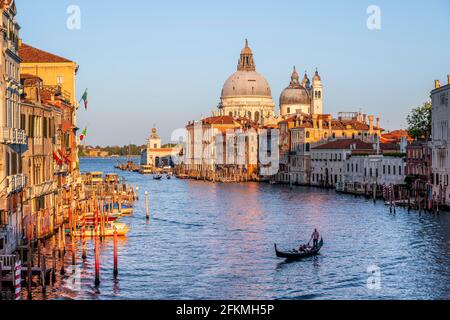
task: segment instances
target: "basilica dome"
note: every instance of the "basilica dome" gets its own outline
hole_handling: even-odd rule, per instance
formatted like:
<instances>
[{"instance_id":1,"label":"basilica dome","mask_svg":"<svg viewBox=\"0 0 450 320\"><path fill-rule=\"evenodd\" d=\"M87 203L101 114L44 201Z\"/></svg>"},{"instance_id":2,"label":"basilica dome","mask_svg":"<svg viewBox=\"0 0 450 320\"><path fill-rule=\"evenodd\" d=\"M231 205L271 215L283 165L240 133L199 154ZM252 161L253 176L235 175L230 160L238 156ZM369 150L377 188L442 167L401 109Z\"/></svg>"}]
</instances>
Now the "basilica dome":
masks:
<instances>
[{"instance_id":1,"label":"basilica dome","mask_svg":"<svg viewBox=\"0 0 450 320\"><path fill-rule=\"evenodd\" d=\"M228 78L222 88L221 97L218 107L220 115L225 115L235 117L244 117L253 120L254 122L261 123L274 116L275 107L275 103L273 102L271 90L268 82L261 74L256 71L252 50L248 45L248 41L246 39L244 48L241 51L237 66L237 71Z\"/></svg>"},{"instance_id":2,"label":"basilica dome","mask_svg":"<svg viewBox=\"0 0 450 320\"><path fill-rule=\"evenodd\" d=\"M242 96L254 96L271 97L271 90L269 85L266 79L262 75L255 71L237 71L227 79L223 87L222 92L222 98Z\"/></svg>"}]
</instances>

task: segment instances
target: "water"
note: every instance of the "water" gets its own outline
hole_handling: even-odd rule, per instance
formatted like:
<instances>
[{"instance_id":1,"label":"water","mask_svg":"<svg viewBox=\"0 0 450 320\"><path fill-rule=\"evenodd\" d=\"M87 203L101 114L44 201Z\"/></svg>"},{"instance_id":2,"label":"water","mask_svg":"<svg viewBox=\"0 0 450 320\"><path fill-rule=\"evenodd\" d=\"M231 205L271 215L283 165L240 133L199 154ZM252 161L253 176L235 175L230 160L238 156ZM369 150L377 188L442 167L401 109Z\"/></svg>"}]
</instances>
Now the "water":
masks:
<instances>
[{"instance_id":1,"label":"water","mask_svg":"<svg viewBox=\"0 0 450 320\"><path fill-rule=\"evenodd\" d=\"M98 289L94 287L94 267L92 243L88 244L88 259L84 264L79 260L81 253L77 252L77 265L81 271L81 291L73 291L64 278L58 275L55 288L48 288L46 298L91 299L450 299L450 213L436 216L398 209L396 214L390 214L388 209L380 202L376 204L365 199L314 188L284 186L252 183L242 184L222 184L174 179L157 181L148 176L119 172L129 183L139 187L140 201L136 203L134 216L122 219L133 228L126 238L119 241L119 276L116 282L113 278L112 240L104 241L101 247L101 284ZM323 234L325 244L319 256L291 263L275 258L273 243L289 250L302 242L306 242L315 227ZM82 159L81 170L88 171L114 172L115 159ZM369 266L378 266L381 272L380 290L367 289L368 271ZM149 191L151 219L147 225L145 217L145 190ZM35 298L42 299L39 288L34 288ZM66 256L66 263L71 264L71 253Z\"/></svg>"}]
</instances>

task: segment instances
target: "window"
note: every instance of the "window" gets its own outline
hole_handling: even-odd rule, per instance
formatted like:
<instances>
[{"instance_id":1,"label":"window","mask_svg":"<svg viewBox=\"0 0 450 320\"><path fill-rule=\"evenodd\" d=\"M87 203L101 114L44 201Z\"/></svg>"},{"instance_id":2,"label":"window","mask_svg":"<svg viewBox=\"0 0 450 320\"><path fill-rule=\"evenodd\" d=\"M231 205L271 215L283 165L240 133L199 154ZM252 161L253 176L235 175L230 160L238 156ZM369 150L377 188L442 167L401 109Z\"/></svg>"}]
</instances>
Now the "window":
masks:
<instances>
[{"instance_id":1,"label":"window","mask_svg":"<svg viewBox=\"0 0 450 320\"><path fill-rule=\"evenodd\" d=\"M306 138L310 138L310 133L308 130L306 133Z\"/></svg>"},{"instance_id":2,"label":"window","mask_svg":"<svg viewBox=\"0 0 450 320\"><path fill-rule=\"evenodd\" d=\"M61 86L64 82L64 77L62 75L58 75L56 78L56 81L57 85Z\"/></svg>"},{"instance_id":3,"label":"window","mask_svg":"<svg viewBox=\"0 0 450 320\"><path fill-rule=\"evenodd\" d=\"M308 143L307 142L305 148L306 152L309 152L310 150L310 144Z\"/></svg>"},{"instance_id":4,"label":"window","mask_svg":"<svg viewBox=\"0 0 450 320\"><path fill-rule=\"evenodd\" d=\"M290 107L287 108L287 113L290 113Z\"/></svg>"}]
</instances>

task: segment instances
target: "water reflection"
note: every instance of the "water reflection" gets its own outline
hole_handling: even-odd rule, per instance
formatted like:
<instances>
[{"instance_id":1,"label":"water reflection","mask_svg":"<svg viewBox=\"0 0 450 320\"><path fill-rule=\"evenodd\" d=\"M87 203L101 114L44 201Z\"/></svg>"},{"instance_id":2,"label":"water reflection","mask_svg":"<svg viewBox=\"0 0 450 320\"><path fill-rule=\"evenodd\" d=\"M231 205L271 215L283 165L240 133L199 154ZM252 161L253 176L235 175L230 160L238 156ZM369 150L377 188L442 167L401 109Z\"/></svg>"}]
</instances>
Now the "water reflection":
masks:
<instances>
[{"instance_id":1,"label":"water reflection","mask_svg":"<svg viewBox=\"0 0 450 320\"><path fill-rule=\"evenodd\" d=\"M134 215L123 220L132 227L129 236L119 241L119 277L114 281L113 270L113 243L108 239L102 242L100 247L101 265L101 283L99 289L94 287L93 241L88 241L88 258L84 261L80 259L81 243L76 244L76 265L81 271L81 291L70 290L57 271L55 286L47 288L47 298L86 299L330 299L450 299L450 215L442 213L438 216L417 213L399 209L393 214L380 202L375 204L362 198L337 194L333 191L307 188L260 184L217 184L173 179L158 181L136 174L125 174L128 182L139 187L141 196ZM316 226L323 235L325 243L319 256L288 264L275 258L273 244L277 243L283 248L290 249L307 240ZM367 290L367 268L372 265L380 266L382 277L381 291ZM82 160L81 169L88 171L113 171L114 160ZM149 191L151 220L146 224L144 191ZM35 298L43 298L41 287L34 287L33 292ZM43 251L51 266L51 247L47 246ZM71 251L65 254L66 267L72 264ZM62 266L57 260L57 270Z\"/></svg>"}]
</instances>

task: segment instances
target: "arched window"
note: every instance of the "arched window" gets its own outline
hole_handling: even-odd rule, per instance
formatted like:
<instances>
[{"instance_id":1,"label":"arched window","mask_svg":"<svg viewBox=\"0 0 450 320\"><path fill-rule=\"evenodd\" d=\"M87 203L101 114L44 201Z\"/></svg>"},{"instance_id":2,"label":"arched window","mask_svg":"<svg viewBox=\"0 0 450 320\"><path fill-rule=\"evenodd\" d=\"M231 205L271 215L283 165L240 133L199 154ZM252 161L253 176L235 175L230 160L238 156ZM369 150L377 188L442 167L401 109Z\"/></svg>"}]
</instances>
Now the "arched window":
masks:
<instances>
[{"instance_id":1,"label":"arched window","mask_svg":"<svg viewBox=\"0 0 450 320\"><path fill-rule=\"evenodd\" d=\"M310 144L308 143L306 143L305 147L305 151L308 152L310 151Z\"/></svg>"}]
</instances>

